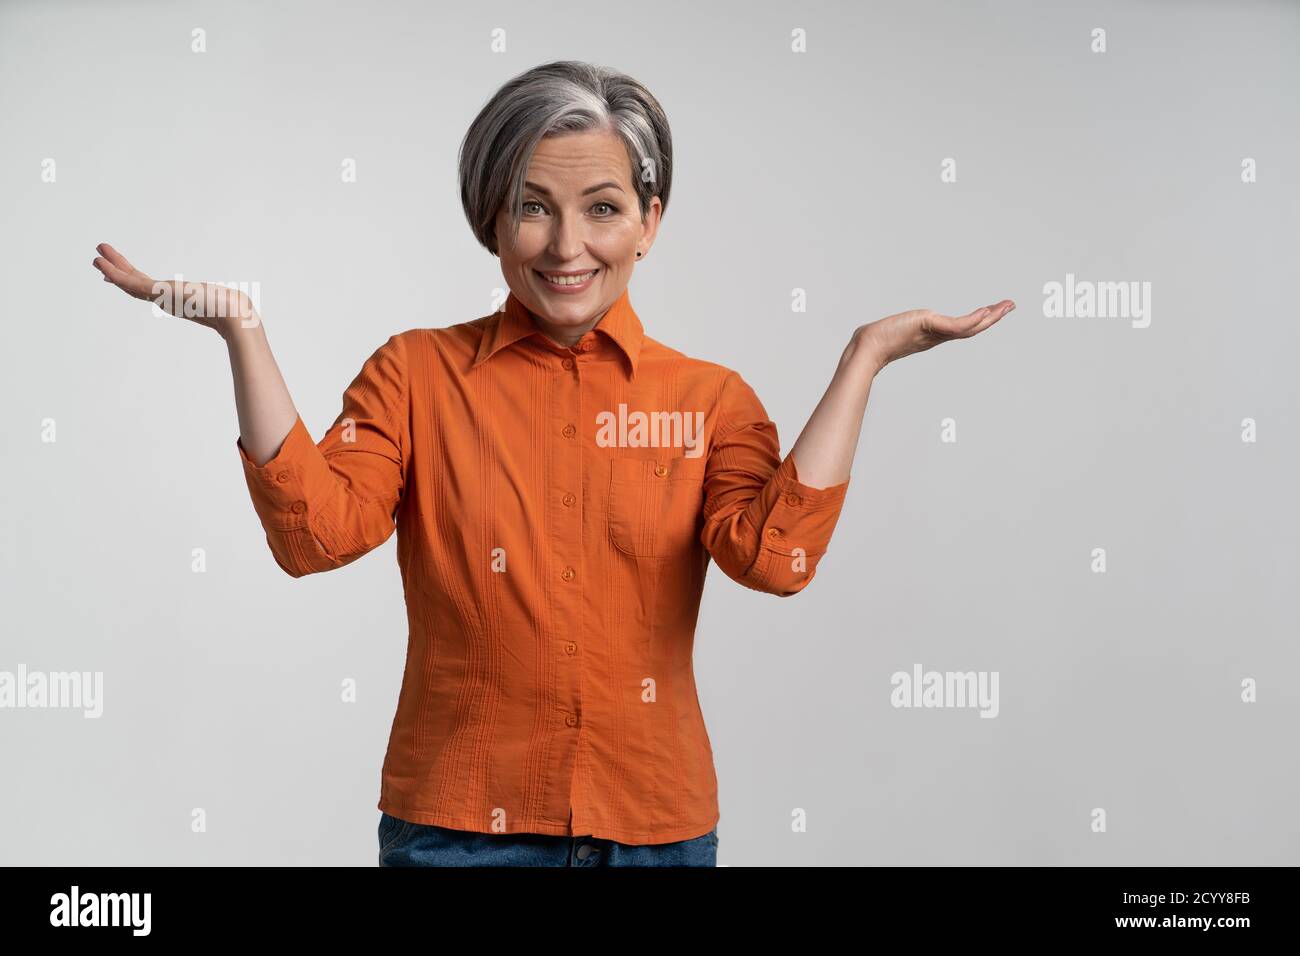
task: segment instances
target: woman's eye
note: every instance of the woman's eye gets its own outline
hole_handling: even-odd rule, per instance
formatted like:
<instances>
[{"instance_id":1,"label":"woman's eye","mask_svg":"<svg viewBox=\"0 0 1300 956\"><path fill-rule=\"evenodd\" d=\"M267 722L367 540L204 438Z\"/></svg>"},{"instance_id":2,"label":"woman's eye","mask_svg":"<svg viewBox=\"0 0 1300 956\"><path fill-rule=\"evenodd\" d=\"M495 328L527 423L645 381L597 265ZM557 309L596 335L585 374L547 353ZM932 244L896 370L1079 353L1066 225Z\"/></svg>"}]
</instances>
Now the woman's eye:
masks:
<instances>
[{"instance_id":1,"label":"woman's eye","mask_svg":"<svg viewBox=\"0 0 1300 956\"><path fill-rule=\"evenodd\" d=\"M540 202L535 200L527 200L522 203L521 209L525 215L539 215L544 212L544 208ZM602 201L593 205L592 210L599 210L601 206L606 208L609 211L605 213L597 213L603 218L618 214L618 208L609 202ZM529 207L537 207L535 214Z\"/></svg>"}]
</instances>

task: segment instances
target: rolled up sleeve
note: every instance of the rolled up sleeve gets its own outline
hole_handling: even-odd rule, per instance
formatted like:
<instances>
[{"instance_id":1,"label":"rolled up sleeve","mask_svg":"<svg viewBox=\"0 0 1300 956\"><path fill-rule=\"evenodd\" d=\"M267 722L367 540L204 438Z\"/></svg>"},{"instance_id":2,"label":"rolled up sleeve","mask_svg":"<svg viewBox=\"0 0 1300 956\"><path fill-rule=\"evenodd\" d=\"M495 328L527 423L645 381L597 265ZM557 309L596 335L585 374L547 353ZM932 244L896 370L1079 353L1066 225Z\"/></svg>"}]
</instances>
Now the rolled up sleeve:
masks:
<instances>
[{"instance_id":1,"label":"rolled up sleeve","mask_svg":"<svg viewBox=\"0 0 1300 956\"><path fill-rule=\"evenodd\" d=\"M410 454L406 355L400 335L394 335L370 356L343 396L342 411L320 442L315 443L299 415L273 458L259 466L253 462L237 437L236 446L254 509L265 531L267 543L278 565L293 578L341 567L379 546L393 534Z\"/></svg>"},{"instance_id":2,"label":"rolled up sleeve","mask_svg":"<svg viewBox=\"0 0 1300 956\"><path fill-rule=\"evenodd\" d=\"M730 372L720 395L717 431L706 465L704 519L701 539L714 561L727 575L748 588L787 597L806 588L825 553L842 508L849 481L821 489L801 483L792 454L781 458L778 434L754 391L738 374Z\"/></svg>"}]
</instances>

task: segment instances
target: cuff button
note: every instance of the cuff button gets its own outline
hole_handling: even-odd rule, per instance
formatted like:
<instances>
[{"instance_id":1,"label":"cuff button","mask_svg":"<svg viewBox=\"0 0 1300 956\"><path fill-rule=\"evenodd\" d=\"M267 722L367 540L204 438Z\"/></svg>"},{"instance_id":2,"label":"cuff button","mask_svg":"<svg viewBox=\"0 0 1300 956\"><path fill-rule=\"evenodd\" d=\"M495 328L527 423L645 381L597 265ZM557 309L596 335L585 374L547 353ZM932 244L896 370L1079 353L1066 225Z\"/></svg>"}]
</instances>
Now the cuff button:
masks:
<instances>
[{"instance_id":1,"label":"cuff button","mask_svg":"<svg viewBox=\"0 0 1300 956\"><path fill-rule=\"evenodd\" d=\"M300 500L294 502L291 506L291 511L296 514L303 514L307 509L306 502Z\"/></svg>"},{"instance_id":2,"label":"cuff button","mask_svg":"<svg viewBox=\"0 0 1300 956\"><path fill-rule=\"evenodd\" d=\"M280 483L286 483L290 478L290 473L287 471L281 471L275 475L275 480Z\"/></svg>"}]
</instances>

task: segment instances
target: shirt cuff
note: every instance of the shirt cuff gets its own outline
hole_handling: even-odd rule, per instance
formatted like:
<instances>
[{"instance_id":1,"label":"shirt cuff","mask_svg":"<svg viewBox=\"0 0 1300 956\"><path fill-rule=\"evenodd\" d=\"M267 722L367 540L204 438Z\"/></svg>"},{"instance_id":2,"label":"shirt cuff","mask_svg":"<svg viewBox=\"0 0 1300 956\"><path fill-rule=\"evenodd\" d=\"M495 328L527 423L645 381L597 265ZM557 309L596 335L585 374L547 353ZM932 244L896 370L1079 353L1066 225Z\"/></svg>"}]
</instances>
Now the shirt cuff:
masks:
<instances>
[{"instance_id":1,"label":"shirt cuff","mask_svg":"<svg viewBox=\"0 0 1300 956\"><path fill-rule=\"evenodd\" d=\"M781 495L779 501L791 509L797 511L812 511L842 507L849 483L849 478L835 485L819 489L806 485L799 480L792 452L786 455L777 469L775 476Z\"/></svg>"},{"instance_id":2,"label":"shirt cuff","mask_svg":"<svg viewBox=\"0 0 1300 956\"><path fill-rule=\"evenodd\" d=\"M825 553L842 509L849 480L820 490L800 482L792 454L787 454L779 466L773 478L777 493L760 531L760 564L768 566L773 555L818 557Z\"/></svg>"},{"instance_id":3,"label":"shirt cuff","mask_svg":"<svg viewBox=\"0 0 1300 956\"><path fill-rule=\"evenodd\" d=\"M322 496L328 489L333 477L328 464L299 415L276 454L263 465L256 465L237 438L235 443L256 512L268 530L291 530L308 527L310 514L326 499Z\"/></svg>"}]
</instances>

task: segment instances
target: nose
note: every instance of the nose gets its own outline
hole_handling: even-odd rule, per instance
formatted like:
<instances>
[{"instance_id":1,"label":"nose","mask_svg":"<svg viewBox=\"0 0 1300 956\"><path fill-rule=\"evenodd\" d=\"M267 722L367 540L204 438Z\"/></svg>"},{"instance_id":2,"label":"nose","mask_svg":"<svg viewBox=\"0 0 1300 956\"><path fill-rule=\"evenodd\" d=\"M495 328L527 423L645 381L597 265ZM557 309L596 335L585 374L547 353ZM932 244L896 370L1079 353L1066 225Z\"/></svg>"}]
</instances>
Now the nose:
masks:
<instances>
[{"instance_id":1,"label":"nose","mask_svg":"<svg viewBox=\"0 0 1300 956\"><path fill-rule=\"evenodd\" d=\"M572 262L580 257L586 242L585 227L580 218L560 215L556 217L548 252L556 263L565 263Z\"/></svg>"}]
</instances>

